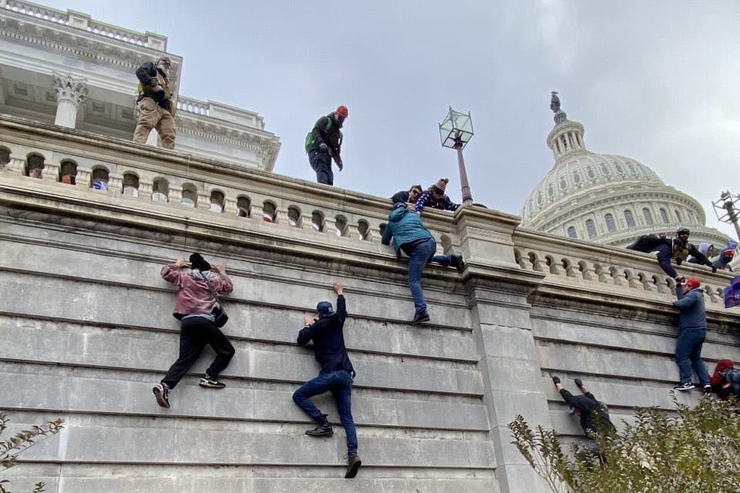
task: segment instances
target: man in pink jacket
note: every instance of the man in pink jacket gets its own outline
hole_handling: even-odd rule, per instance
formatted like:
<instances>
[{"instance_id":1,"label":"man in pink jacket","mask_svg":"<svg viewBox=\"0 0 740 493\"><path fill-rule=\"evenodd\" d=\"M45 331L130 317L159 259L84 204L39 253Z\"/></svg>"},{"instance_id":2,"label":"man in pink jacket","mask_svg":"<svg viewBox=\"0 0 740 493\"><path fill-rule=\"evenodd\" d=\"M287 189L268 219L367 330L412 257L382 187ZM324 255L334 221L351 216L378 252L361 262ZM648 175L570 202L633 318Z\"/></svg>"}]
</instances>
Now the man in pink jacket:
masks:
<instances>
[{"instance_id":1,"label":"man in pink jacket","mask_svg":"<svg viewBox=\"0 0 740 493\"><path fill-rule=\"evenodd\" d=\"M230 294L233 290L233 284L225 273L226 267L222 263L216 266L217 273L211 272L211 266L200 254L194 253L190 258L192 269L188 271L180 271L185 265L185 259L179 256L175 262L162 268L161 275L168 282L178 287L174 316L181 320L180 349L179 356L160 383L153 388L153 392L159 405L166 408L170 408L169 393L198 359L205 345L210 345L216 353L216 357L200 381L200 385L207 388L224 388L225 384L217 380L219 373L225 369L235 353L235 349L215 323L213 311L219 304L216 294Z\"/></svg>"}]
</instances>

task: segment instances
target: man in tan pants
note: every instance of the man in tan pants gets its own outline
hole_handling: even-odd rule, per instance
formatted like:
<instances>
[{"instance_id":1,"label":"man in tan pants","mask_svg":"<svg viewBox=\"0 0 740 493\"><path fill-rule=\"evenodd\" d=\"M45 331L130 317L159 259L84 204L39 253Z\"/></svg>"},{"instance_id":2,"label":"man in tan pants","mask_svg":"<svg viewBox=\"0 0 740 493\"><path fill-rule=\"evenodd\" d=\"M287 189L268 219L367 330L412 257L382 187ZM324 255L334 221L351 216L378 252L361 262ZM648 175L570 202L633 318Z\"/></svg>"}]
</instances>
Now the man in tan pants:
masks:
<instances>
[{"instance_id":1,"label":"man in tan pants","mask_svg":"<svg viewBox=\"0 0 740 493\"><path fill-rule=\"evenodd\" d=\"M140 112L139 119L133 137L134 142L145 143L152 129L156 129L162 140L163 148L174 149L176 136L174 119L175 107L172 98L172 93L168 76L171 64L171 60L167 57L161 57L156 63L146 62L137 69L136 75L139 80L139 95L137 101Z\"/></svg>"}]
</instances>

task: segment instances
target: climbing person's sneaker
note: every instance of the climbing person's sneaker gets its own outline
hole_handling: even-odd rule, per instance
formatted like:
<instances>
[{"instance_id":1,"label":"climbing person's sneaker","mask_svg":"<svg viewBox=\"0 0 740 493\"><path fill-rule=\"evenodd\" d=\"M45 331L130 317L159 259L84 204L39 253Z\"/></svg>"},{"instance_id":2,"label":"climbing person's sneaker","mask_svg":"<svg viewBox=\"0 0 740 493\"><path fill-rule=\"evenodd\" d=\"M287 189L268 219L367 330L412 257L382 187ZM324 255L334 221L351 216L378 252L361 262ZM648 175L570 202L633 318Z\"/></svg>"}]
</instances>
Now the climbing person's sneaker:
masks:
<instances>
[{"instance_id":1,"label":"climbing person's sneaker","mask_svg":"<svg viewBox=\"0 0 740 493\"><path fill-rule=\"evenodd\" d=\"M307 430L304 434L315 437L325 437L333 435L333 431L332 426L327 422L319 424L313 429Z\"/></svg>"},{"instance_id":2,"label":"climbing person's sneaker","mask_svg":"<svg viewBox=\"0 0 740 493\"><path fill-rule=\"evenodd\" d=\"M203 387L210 388L221 389L225 388L225 384L206 374L200 379L199 385Z\"/></svg>"},{"instance_id":3,"label":"climbing person's sneaker","mask_svg":"<svg viewBox=\"0 0 740 493\"><path fill-rule=\"evenodd\" d=\"M461 255L452 255L451 258L450 265L451 265L456 268L459 273L462 273L465 267L465 264Z\"/></svg>"},{"instance_id":4,"label":"climbing person's sneaker","mask_svg":"<svg viewBox=\"0 0 740 493\"><path fill-rule=\"evenodd\" d=\"M413 319L410 323L413 325L418 325L422 323L429 322L430 318L427 312L425 311L423 312L419 312L415 313L415 315Z\"/></svg>"},{"instance_id":5,"label":"climbing person's sneaker","mask_svg":"<svg viewBox=\"0 0 740 493\"><path fill-rule=\"evenodd\" d=\"M161 383L153 387L153 392L156 398L157 404L164 408L170 408L169 397L170 390L168 386Z\"/></svg>"},{"instance_id":6,"label":"climbing person's sneaker","mask_svg":"<svg viewBox=\"0 0 740 493\"><path fill-rule=\"evenodd\" d=\"M681 384L675 387L674 386L674 390L681 391L686 391L693 390L695 387L693 383L689 382L687 383Z\"/></svg>"},{"instance_id":7,"label":"climbing person's sneaker","mask_svg":"<svg viewBox=\"0 0 740 493\"><path fill-rule=\"evenodd\" d=\"M705 385L704 385L702 389L705 394L708 394L712 392L712 388L711 385L707 384Z\"/></svg>"},{"instance_id":8,"label":"climbing person's sneaker","mask_svg":"<svg viewBox=\"0 0 740 493\"><path fill-rule=\"evenodd\" d=\"M357 474L360 467L362 463L359 457L356 453L349 453L347 459L348 466L346 471L345 478L354 478Z\"/></svg>"}]
</instances>

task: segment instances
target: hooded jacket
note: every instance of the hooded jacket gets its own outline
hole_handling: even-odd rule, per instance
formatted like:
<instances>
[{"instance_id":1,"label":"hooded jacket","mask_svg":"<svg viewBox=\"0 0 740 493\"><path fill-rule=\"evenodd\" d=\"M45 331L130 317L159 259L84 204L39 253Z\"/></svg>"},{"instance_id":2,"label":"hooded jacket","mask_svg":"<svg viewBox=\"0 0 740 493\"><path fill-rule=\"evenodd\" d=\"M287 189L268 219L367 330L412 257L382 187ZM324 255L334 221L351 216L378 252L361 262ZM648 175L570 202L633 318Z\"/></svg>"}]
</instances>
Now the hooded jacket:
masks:
<instances>
[{"instance_id":1,"label":"hooded jacket","mask_svg":"<svg viewBox=\"0 0 740 493\"><path fill-rule=\"evenodd\" d=\"M341 130L343 124L335 118L334 112L328 115L320 117L315 124L311 132L312 144L306 148L307 152L318 149L321 143L326 144L330 150L332 156L336 162L341 162L340 154L343 137Z\"/></svg>"},{"instance_id":2,"label":"hooded jacket","mask_svg":"<svg viewBox=\"0 0 740 493\"><path fill-rule=\"evenodd\" d=\"M162 268L161 275L166 281L178 287L178 291L176 299L174 313L179 315L200 314L210 314L219 302L211 293L205 281L195 278L190 271L181 271L178 266L171 264ZM217 274L211 271L209 282L213 290L220 295L224 294L229 295L233 290L233 283L226 274Z\"/></svg>"},{"instance_id":3,"label":"hooded jacket","mask_svg":"<svg viewBox=\"0 0 740 493\"><path fill-rule=\"evenodd\" d=\"M676 290L677 300L672 304L680 309L680 330L689 329L695 329L706 330L706 318L704 292L702 288L695 288L685 294L683 285L677 285Z\"/></svg>"},{"instance_id":4,"label":"hooded jacket","mask_svg":"<svg viewBox=\"0 0 740 493\"><path fill-rule=\"evenodd\" d=\"M701 242L697 250L708 259L710 257L715 255L708 254L709 248L713 246L711 242ZM702 263L696 256L692 256L688 261L690 263L694 263L698 264Z\"/></svg>"},{"instance_id":5,"label":"hooded jacket","mask_svg":"<svg viewBox=\"0 0 740 493\"><path fill-rule=\"evenodd\" d=\"M732 272L732 268L730 265L734 257L734 248L727 248L721 250L719 257L714 261L712 265L716 268L720 270L728 270Z\"/></svg>"},{"instance_id":6,"label":"hooded jacket","mask_svg":"<svg viewBox=\"0 0 740 493\"><path fill-rule=\"evenodd\" d=\"M401 207L394 207L393 211L389 214L389 221L384 230L381 243L388 246L393 238L393 247L399 259L401 255L401 248L405 244L424 239L433 238L432 234L424 227L418 214L407 210L404 203Z\"/></svg>"}]
</instances>

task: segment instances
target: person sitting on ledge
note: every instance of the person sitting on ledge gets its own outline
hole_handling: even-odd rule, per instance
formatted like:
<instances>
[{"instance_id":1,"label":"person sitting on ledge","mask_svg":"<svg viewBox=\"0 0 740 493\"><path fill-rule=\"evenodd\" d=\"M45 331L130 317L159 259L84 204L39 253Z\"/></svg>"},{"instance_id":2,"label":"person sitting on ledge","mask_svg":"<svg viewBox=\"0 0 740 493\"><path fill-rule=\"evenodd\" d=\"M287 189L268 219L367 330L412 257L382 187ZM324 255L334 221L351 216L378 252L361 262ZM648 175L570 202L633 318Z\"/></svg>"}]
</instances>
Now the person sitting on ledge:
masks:
<instances>
[{"instance_id":1,"label":"person sitting on ledge","mask_svg":"<svg viewBox=\"0 0 740 493\"><path fill-rule=\"evenodd\" d=\"M673 305L680 309L679 326L679 332L675 354L675 360L679 368L680 382L674 389L680 391L687 391L696 388L692 382L692 368L696 373L704 392L710 392L711 388L706 366L701 358L701 353L707 330L704 294L703 290L699 289L701 284L698 279L692 277L685 282L685 286L679 283L676 287L677 300L673 301Z\"/></svg>"},{"instance_id":2,"label":"person sitting on ledge","mask_svg":"<svg viewBox=\"0 0 740 493\"><path fill-rule=\"evenodd\" d=\"M645 253L658 252L658 263L665 273L678 282L682 282L683 278L678 274L671 264L671 258L675 259L677 265L679 265L691 255L697 259L699 263L712 267L713 272L716 272L716 267L692 244L688 240L690 233L689 228L681 227L676 231L677 237L673 239L668 238L663 234L654 234L644 235L640 237L632 244L626 247L628 249L638 251Z\"/></svg>"},{"instance_id":3,"label":"person sitting on ledge","mask_svg":"<svg viewBox=\"0 0 740 493\"><path fill-rule=\"evenodd\" d=\"M321 365L321 371L317 377L303 384L293 395L293 401L318 425L313 429L306 431L307 435L314 437L327 437L333 435L333 429L327 418L311 401L310 397L330 391L334 398L341 423L345 430L348 453L348 465L344 478L355 478L362 463L357 453L358 443L355 426L351 412L351 391L355 372L346 350L343 334L343 328L347 314L342 282L336 281L333 286L337 296L337 311L333 312L331 303L323 300L317 304L316 311L318 318L307 314L304 319L304 327L300 330L297 340L298 345L304 346L312 340L315 358Z\"/></svg>"},{"instance_id":4,"label":"person sitting on ledge","mask_svg":"<svg viewBox=\"0 0 740 493\"><path fill-rule=\"evenodd\" d=\"M714 256L714 245L710 242L701 242L699 245L698 250L705 258L709 259ZM688 263L696 264L700 264L702 263L701 259L695 256L691 256L688 260Z\"/></svg>"},{"instance_id":5,"label":"person sitting on ledge","mask_svg":"<svg viewBox=\"0 0 740 493\"><path fill-rule=\"evenodd\" d=\"M449 178L441 178L425 192L423 192L416 202L415 212L421 213L425 207L429 207L442 210L455 211L460 207L460 204L453 203L445 193L447 183L449 182Z\"/></svg>"},{"instance_id":6,"label":"person sitting on ledge","mask_svg":"<svg viewBox=\"0 0 740 493\"><path fill-rule=\"evenodd\" d=\"M216 357L198 384L207 388L222 389L226 385L217 380L218 375L226 368L235 353L235 349L217 325L214 310L220 307L217 294L230 294L233 290L233 283L226 274L226 267L222 263L216 266L217 273L211 272L211 266L198 252L190 256L192 271L181 273L180 269L185 266L185 259L179 256L175 262L162 268L161 277L178 288L173 316L181 321L179 356L160 383L153 388L157 403L164 408L170 408L169 395L188 370L194 365L206 345L210 345L216 353Z\"/></svg>"},{"instance_id":7,"label":"person sitting on ledge","mask_svg":"<svg viewBox=\"0 0 740 493\"><path fill-rule=\"evenodd\" d=\"M399 260L403 251L409 258L408 271L408 281L415 305L415 314L410 324L416 325L430 321L424 297L421 281L423 270L429 262L437 262L444 266L454 266L461 274L464 269L464 263L462 257L457 255L436 255L436 241L430 232L424 227L418 213L407 210L406 202L398 202L393 205L393 209L389 216L389 221L383 233L381 243L388 246L393 238L393 246Z\"/></svg>"},{"instance_id":8,"label":"person sitting on ledge","mask_svg":"<svg viewBox=\"0 0 740 493\"><path fill-rule=\"evenodd\" d=\"M594 395L588 390L580 379L573 380L584 395L575 396L564 388L559 377L552 375L552 380L564 401L570 406L574 414L580 418L580 424L589 440L586 444L585 449L579 452L579 456L589 465L593 464L594 458L598 458L601 463L605 462L606 458L600 450L596 441L602 433L613 433L616 429L610 419L607 406L596 399Z\"/></svg>"}]
</instances>

